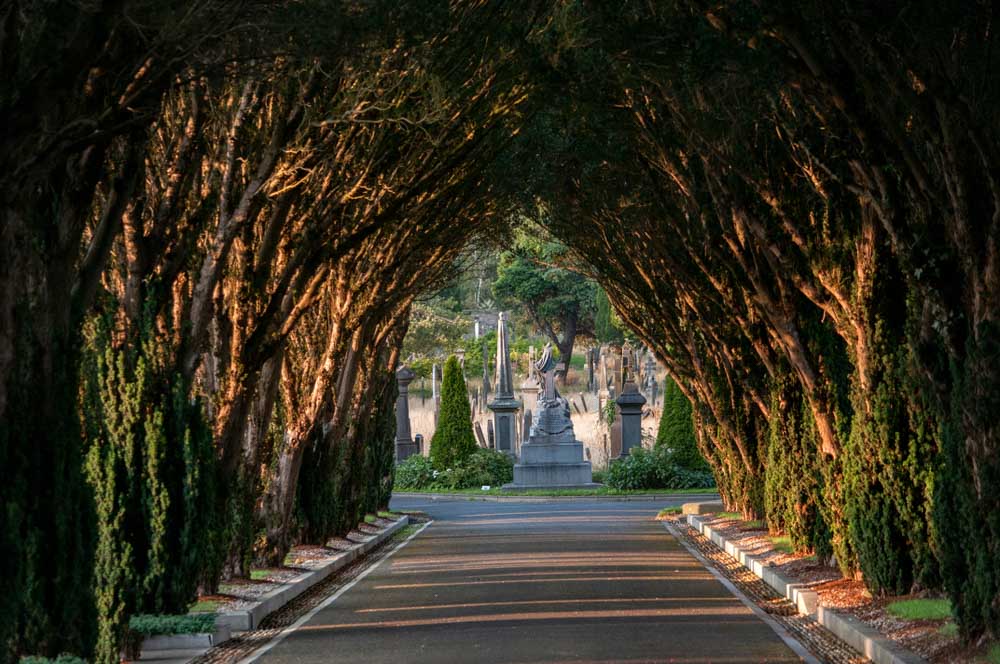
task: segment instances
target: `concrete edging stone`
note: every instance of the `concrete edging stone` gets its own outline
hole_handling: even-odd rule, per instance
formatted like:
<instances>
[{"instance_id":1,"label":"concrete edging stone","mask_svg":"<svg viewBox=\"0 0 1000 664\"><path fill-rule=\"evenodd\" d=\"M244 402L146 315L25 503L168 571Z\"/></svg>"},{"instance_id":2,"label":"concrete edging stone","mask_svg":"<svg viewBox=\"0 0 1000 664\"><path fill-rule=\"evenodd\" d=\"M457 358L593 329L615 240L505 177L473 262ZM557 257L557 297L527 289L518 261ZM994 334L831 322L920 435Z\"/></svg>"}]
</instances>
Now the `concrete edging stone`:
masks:
<instances>
[{"instance_id":1,"label":"concrete edging stone","mask_svg":"<svg viewBox=\"0 0 1000 664\"><path fill-rule=\"evenodd\" d=\"M394 523L378 533L367 538L341 554L322 567L304 573L295 579L277 588L263 597L248 609L221 613L217 616L214 633L157 636L144 639L140 659L166 664L181 664L198 657L209 649L231 638L232 632L249 630L257 627L264 618L328 577L373 550L409 524L409 517L405 515Z\"/></svg>"},{"instance_id":2,"label":"concrete edging stone","mask_svg":"<svg viewBox=\"0 0 1000 664\"><path fill-rule=\"evenodd\" d=\"M785 597L795 605L800 613L811 617L846 643L876 664L926 664L926 660L896 645L876 630L849 614L820 606L818 595L803 584L790 580L764 561L761 557L748 553L736 544L727 539L708 525L695 513L686 513L687 523L725 552L747 568L777 592Z\"/></svg>"},{"instance_id":3,"label":"concrete edging stone","mask_svg":"<svg viewBox=\"0 0 1000 664\"><path fill-rule=\"evenodd\" d=\"M235 631L245 631L257 628L265 617L281 608L307 590L371 551L389 538L409 523L409 517L405 515L392 525L343 552L327 564L303 574L286 584L282 585L265 595L257 602L247 609L220 613L215 621L217 626L226 626Z\"/></svg>"}]
</instances>

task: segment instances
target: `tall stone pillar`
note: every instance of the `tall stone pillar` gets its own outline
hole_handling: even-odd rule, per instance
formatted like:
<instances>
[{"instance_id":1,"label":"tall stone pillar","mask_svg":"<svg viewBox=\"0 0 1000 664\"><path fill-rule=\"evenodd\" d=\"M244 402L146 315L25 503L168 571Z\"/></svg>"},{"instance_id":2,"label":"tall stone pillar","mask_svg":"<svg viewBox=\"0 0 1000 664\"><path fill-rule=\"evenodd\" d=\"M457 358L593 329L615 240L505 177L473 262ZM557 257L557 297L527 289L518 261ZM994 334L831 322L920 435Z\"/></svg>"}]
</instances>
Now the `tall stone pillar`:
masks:
<instances>
[{"instance_id":1,"label":"tall stone pillar","mask_svg":"<svg viewBox=\"0 0 1000 664\"><path fill-rule=\"evenodd\" d=\"M496 439L496 449L511 455L516 454L516 414L520 407L520 402L514 398L513 385L513 375L510 358L508 337L505 314L500 312L498 321L496 366L497 370L495 399L487 405L494 415L494 431Z\"/></svg>"},{"instance_id":2,"label":"tall stone pillar","mask_svg":"<svg viewBox=\"0 0 1000 664\"><path fill-rule=\"evenodd\" d=\"M418 445L412 438L408 405L408 386L415 377L415 373L404 365L397 370L396 377L398 388L398 394L396 406L396 426L395 451L396 463L400 463L408 457L420 452Z\"/></svg>"},{"instance_id":3,"label":"tall stone pillar","mask_svg":"<svg viewBox=\"0 0 1000 664\"><path fill-rule=\"evenodd\" d=\"M635 382L629 381L624 384L622 392L616 400L621 416L621 450L620 457L624 458L628 456L631 448L641 446L641 427L642 409L646 402L645 398L639 391Z\"/></svg>"}]
</instances>

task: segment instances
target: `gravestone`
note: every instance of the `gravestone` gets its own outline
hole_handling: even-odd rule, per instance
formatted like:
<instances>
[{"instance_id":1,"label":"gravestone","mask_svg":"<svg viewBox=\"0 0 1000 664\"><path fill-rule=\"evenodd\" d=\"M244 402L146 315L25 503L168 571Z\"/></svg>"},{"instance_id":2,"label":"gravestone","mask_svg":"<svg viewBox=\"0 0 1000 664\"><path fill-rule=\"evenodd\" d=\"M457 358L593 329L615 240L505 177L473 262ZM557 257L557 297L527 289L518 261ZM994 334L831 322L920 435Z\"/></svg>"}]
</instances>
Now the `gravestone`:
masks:
<instances>
[{"instance_id":1,"label":"gravestone","mask_svg":"<svg viewBox=\"0 0 1000 664\"><path fill-rule=\"evenodd\" d=\"M404 365L397 370L396 377L398 388L398 395L396 405L396 424L395 451L396 463L400 463L410 456L419 453L419 448L412 438L408 404L408 386L416 376L413 371Z\"/></svg>"},{"instance_id":2,"label":"gravestone","mask_svg":"<svg viewBox=\"0 0 1000 664\"><path fill-rule=\"evenodd\" d=\"M501 311L498 318L497 350L496 361L497 370L495 399L487 405L493 413L494 426L497 449L514 456L516 447L516 429L515 420L517 411L521 408L521 403L514 398L513 385L513 375L510 358L506 315Z\"/></svg>"},{"instance_id":3,"label":"gravestone","mask_svg":"<svg viewBox=\"0 0 1000 664\"><path fill-rule=\"evenodd\" d=\"M621 424L620 428L621 444L619 456L623 458L628 456L632 448L641 446L641 426L642 410L647 399L640 393L634 381L628 381L624 386L622 393L616 400L620 414Z\"/></svg>"},{"instance_id":4,"label":"gravestone","mask_svg":"<svg viewBox=\"0 0 1000 664\"><path fill-rule=\"evenodd\" d=\"M552 356L551 344L547 344L535 367L543 378L544 388L536 407L528 439L521 447L520 463L515 465L513 482L502 487L509 490L550 487L581 487L586 488L600 486L592 482L592 468L590 462L585 460L583 443L575 438L567 400L559 394L555 387L556 364Z\"/></svg>"}]
</instances>

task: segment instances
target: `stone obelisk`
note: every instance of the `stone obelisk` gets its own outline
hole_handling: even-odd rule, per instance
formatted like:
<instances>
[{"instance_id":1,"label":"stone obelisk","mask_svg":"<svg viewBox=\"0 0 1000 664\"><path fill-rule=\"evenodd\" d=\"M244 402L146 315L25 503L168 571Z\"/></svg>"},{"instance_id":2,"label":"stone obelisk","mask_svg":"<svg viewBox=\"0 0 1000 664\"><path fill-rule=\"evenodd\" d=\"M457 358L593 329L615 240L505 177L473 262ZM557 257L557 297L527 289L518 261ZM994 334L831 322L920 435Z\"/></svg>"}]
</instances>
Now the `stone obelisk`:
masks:
<instances>
[{"instance_id":1,"label":"stone obelisk","mask_svg":"<svg viewBox=\"0 0 1000 664\"><path fill-rule=\"evenodd\" d=\"M515 422L516 414L520 407L520 402L514 398L513 383L513 374L511 366L508 335L505 314L500 312L498 321L496 361L496 380L494 400L489 403L488 408L494 413L494 428L497 450L513 455L516 448L516 426Z\"/></svg>"}]
</instances>

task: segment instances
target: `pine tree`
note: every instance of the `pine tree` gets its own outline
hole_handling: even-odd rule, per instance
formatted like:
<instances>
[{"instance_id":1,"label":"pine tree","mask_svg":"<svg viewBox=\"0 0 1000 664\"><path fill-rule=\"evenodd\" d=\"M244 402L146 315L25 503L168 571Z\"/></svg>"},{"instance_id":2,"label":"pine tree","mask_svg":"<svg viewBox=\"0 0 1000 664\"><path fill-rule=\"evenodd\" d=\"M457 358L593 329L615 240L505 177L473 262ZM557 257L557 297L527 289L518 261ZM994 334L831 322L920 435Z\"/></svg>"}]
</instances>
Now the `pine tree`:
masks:
<instances>
[{"instance_id":1,"label":"pine tree","mask_svg":"<svg viewBox=\"0 0 1000 664\"><path fill-rule=\"evenodd\" d=\"M440 470L445 470L464 460L478 448L473 434L471 414L465 381L456 356L450 356L445 364L442 385L440 412L436 429L431 441L430 457L435 467Z\"/></svg>"},{"instance_id":2,"label":"pine tree","mask_svg":"<svg viewBox=\"0 0 1000 664\"><path fill-rule=\"evenodd\" d=\"M665 447L672 450L671 457L679 466L695 470L708 470L708 465L698 450L694 430L691 404L671 377L667 376L664 384L663 409L659 424L656 442L657 447Z\"/></svg>"}]
</instances>

